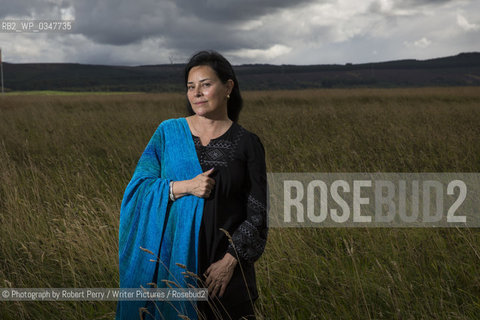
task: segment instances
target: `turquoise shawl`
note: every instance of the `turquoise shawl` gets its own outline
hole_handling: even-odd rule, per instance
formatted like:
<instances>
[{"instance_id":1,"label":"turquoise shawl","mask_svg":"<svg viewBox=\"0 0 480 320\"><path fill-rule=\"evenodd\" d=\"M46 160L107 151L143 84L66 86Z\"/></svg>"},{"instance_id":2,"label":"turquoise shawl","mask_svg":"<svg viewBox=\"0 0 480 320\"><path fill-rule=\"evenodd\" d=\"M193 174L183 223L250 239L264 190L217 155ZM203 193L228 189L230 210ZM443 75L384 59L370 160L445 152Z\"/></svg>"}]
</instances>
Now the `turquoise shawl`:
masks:
<instances>
[{"instance_id":1,"label":"turquoise shawl","mask_svg":"<svg viewBox=\"0 0 480 320\"><path fill-rule=\"evenodd\" d=\"M197 259L198 237L203 210L204 199L191 195L187 195L173 202L168 211L169 193L169 182L191 179L202 172L189 127L185 118L166 120L160 124L149 142L138 163L132 178L127 187L121 204L119 234L119 268L121 288L151 287L146 284L152 282L157 264L150 260L156 257L140 249L140 247L147 249L159 256L160 260L158 271L157 284L159 288L167 287L163 279L171 280L181 287L196 286L194 279L185 277L182 272L187 271L176 265L179 263L187 267L189 271L197 273ZM178 319L178 314L186 315L191 319L196 319L195 303L190 301L178 302L166 302L156 301L155 306L149 310L155 313L155 319ZM139 308L145 307L146 301L118 301L116 319L139 319Z\"/></svg>"}]
</instances>

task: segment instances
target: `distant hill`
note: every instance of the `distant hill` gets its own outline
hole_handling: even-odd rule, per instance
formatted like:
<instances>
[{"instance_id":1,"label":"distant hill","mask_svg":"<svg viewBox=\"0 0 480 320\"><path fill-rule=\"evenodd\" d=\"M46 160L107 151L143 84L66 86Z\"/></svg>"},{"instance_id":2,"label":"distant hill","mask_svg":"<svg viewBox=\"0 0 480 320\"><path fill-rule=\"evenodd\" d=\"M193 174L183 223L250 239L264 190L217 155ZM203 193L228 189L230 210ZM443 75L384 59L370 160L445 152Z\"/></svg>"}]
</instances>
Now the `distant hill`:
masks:
<instances>
[{"instance_id":1,"label":"distant hill","mask_svg":"<svg viewBox=\"0 0 480 320\"><path fill-rule=\"evenodd\" d=\"M333 65L310 65L306 66L290 65L276 65L256 64L235 66L235 68L242 90L298 89L311 88L382 87L456 86L480 86L480 52L462 53L455 56L426 60L404 60L359 64ZM179 91L183 90L183 64L150 65L130 67L124 66L91 65L68 63L11 64L3 62L5 90L55 90L78 91L139 91L150 92Z\"/></svg>"}]
</instances>

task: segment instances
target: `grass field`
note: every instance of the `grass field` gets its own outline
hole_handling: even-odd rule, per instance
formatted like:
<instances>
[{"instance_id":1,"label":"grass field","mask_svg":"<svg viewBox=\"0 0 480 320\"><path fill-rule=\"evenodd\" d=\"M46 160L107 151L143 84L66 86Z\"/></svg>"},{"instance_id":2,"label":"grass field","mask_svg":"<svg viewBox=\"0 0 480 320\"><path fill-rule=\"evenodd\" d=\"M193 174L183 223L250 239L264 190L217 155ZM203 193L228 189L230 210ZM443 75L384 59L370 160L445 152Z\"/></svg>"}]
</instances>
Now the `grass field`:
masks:
<instances>
[{"instance_id":1,"label":"grass field","mask_svg":"<svg viewBox=\"0 0 480 320\"><path fill-rule=\"evenodd\" d=\"M14 96L23 95L21 96L30 95L60 95L64 96L77 95L113 95L136 94L143 94L139 92L123 92L101 91L66 91L44 90L33 90L31 91L13 91L3 93L7 96Z\"/></svg>"},{"instance_id":2,"label":"grass field","mask_svg":"<svg viewBox=\"0 0 480 320\"><path fill-rule=\"evenodd\" d=\"M0 287L118 287L118 247L117 240L120 205L123 193L140 155L159 123L165 119L184 116L184 95L173 94L86 95L12 95L0 97ZM480 315L480 229L378 229L358 228L316 229L271 229L265 253L256 264L260 298L256 305L258 319L477 319ZM239 122L261 137L267 153L267 172L480 172L480 90L476 88L452 88L323 90L244 92L245 106ZM116 302L0 302L0 319L113 319Z\"/></svg>"}]
</instances>

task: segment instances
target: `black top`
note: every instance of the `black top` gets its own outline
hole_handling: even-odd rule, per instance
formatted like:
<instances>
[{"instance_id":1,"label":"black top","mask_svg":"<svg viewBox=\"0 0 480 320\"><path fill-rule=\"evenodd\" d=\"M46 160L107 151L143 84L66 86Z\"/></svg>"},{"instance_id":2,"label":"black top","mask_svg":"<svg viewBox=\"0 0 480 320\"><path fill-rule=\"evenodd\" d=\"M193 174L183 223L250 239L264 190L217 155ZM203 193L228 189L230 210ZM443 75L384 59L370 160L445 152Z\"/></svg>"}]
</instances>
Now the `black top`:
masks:
<instances>
[{"instance_id":1,"label":"black top","mask_svg":"<svg viewBox=\"0 0 480 320\"><path fill-rule=\"evenodd\" d=\"M258 297L253 262L259 258L265 247L267 235L267 219L266 204L267 190L265 156L264 148L258 136L248 131L235 122L222 136L210 140L207 146L202 146L200 139L192 134L198 157L203 172L215 167L214 173L210 175L215 181L215 185L209 198L205 200L202 220L200 231L198 252L199 260L198 271L201 276L211 264L221 259L229 251L239 262L220 302L225 306L231 306ZM229 243L228 237L219 228L225 229L232 237L233 245ZM243 278L240 268L241 263L246 281Z\"/></svg>"}]
</instances>

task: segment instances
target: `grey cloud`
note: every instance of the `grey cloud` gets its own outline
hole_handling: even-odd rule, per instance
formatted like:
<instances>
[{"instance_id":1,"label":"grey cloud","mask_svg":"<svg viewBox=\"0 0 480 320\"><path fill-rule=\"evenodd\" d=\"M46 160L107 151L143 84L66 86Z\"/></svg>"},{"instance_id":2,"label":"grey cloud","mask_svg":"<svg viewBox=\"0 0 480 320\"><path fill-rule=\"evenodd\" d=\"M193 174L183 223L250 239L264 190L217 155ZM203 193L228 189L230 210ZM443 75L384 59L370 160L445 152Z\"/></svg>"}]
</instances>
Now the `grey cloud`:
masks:
<instances>
[{"instance_id":1,"label":"grey cloud","mask_svg":"<svg viewBox=\"0 0 480 320\"><path fill-rule=\"evenodd\" d=\"M3 0L0 6L0 19L3 19L8 16L42 19L57 19L61 18L60 13L60 9L65 9L72 5L69 0L57 0L53 1L45 0L19 0L7 1Z\"/></svg>"},{"instance_id":2,"label":"grey cloud","mask_svg":"<svg viewBox=\"0 0 480 320\"><path fill-rule=\"evenodd\" d=\"M177 25L165 41L168 45L179 50L205 48L215 48L220 51L235 50L245 48L263 49L270 47L274 40L274 37L268 37L264 30L248 31L236 30L235 28L211 23L196 24L195 22L187 22Z\"/></svg>"},{"instance_id":3,"label":"grey cloud","mask_svg":"<svg viewBox=\"0 0 480 320\"><path fill-rule=\"evenodd\" d=\"M260 1L250 0L243 1L223 0L206 0L196 1L178 0L178 9L182 11L183 20L177 22L166 40L169 45L180 50L195 50L205 48L215 48L220 51L228 51L244 49L266 49L276 44L284 42L289 31L285 27L295 28L295 26L285 26L284 22L279 20L274 21L270 20L266 23L252 30L244 30L238 27L243 23L255 20L265 20L264 16L268 14L274 14L281 10L286 10L308 5L310 3L326 2L326 0L306 0L293 2L285 0L264 0Z\"/></svg>"},{"instance_id":4,"label":"grey cloud","mask_svg":"<svg viewBox=\"0 0 480 320\"><path fill-rule=\"evenodd\" d=\"M184 12L204 20L211 20L219 22L231 22L254 19L255 18L269 13L273 13L277 10L282 9L287 9L291 7L296 7L310 3L318 3L318 0L300 0L296 1L286 0L245 0L241 1L235 0L201 0L197 1L185 0L177 0L178 6Z\"/></svg>"},{"instance_id":5,"label":"grey cloud","mask_svg":"<svg viewBox=\"0 0 480 320\"><path fill-rule=\"evenodd\" d=\"M176 16L175 7L171 2L158 2L154 0L143 0L135 2L123 2L119 3L115 0L96 1L92 0L78 1L74 4L75 11L75 31L98 43L121 45L138 42L143 39L153 36L164 36L169 34L170 29L174 22L172 18Z\"/></svg>"},{"instance_id":6,"label":"grey cloud","mask_svg":"<svg viewBox=\"0 0 480 320\"><path fill-rule=\"evenodd\" d=\"M380 0L376 0L371 3L367 12L371 13L380 14L388 17L403 16L414 16L422 13L422 9L423 10L430 7L437 7L449 3L455 3L456 0L395 0L389 5L388 3L386 4Z\"/></svg>"},{"instance_id":7,"label":"grey cloud","mask_svg":"<svg viewBox=\"0 0 480 320\"><path fill-rule=\"evenodd\" d=\"M198 48L216 48L220 50L233 50L241 48L248 48L261 49L269 47L272 43L268 36L260 39L253 32L241 31L234 29L239 23L260 17L267 13L312 2L312 0L304 0L299 2L266 0L261 1L249 0L245 1L217 0L189 1L185 0L169 1L142 0L138 2L120 2L113 0L98 1L89 0L85 1L76 1L74 5L76 18L75 25L76 32L82 34L98 43L121 45L138 42L149 37L161 37L169 47L179 50L194 50Z\"/></svg>"},{"instance_id":8,"label":"grey cloud","mask_svg":"<svg viewBox=\"0 0 480 320\"><path fill-rule=\"evenodd\" d=\"M212 48L231 56L236 63L292 63L296 64L374 61L408 57L415 58L444 55L446 51L478 51L479 30L465 31L456 25L455 10L477 13L480 5L479 1L431 0L397 0L387 1L373 0L370 7L334 0L303 0L297 3L284 0L199 0L195 1L179 0L139 0L135 2L112 0L0 0L0 18L7 16L23 16L52 19L57 18L61 10L72 6L76 21L73 33L58 35L46 34L26 42L27 35L0 34L0 46L9 54L25 61L48 61L52 59L87 63L136 64L168 63L171 56L175 62L183 62L196 50ZM405 43L411 43L424 37L432 43L426 48L407 47ZM283 52L276 55L266 54L272 52ZM51 52L64 52L54 56Z\"/></svg>"},{"instance_id":9,"label":"grey cloud","mask_svg":"<svg viewBox=\"0 0 480 320\"><path fill-rule=\"evenodd\" d=\"M453 3L457 1L458 0L396 0L395 2L395 6L401 8L409 8L427 5L440 5L446 3Z\"/></svg>"}]
</instances>

